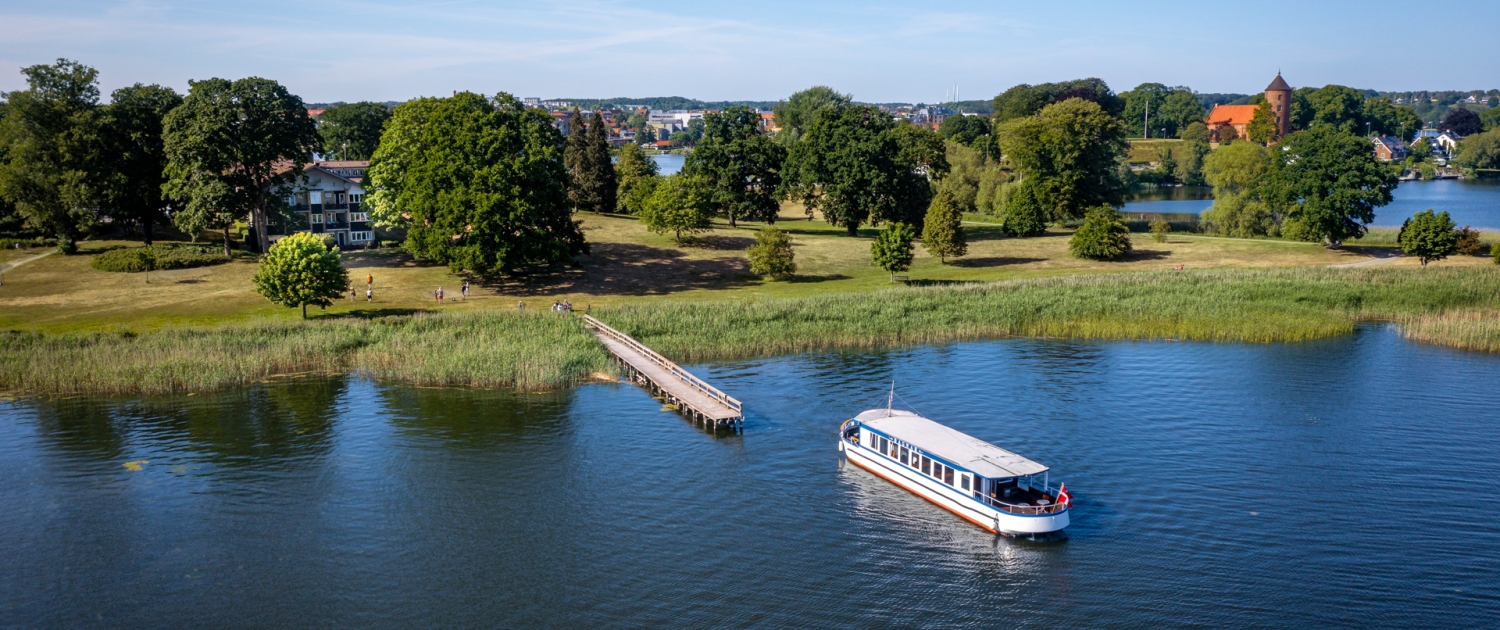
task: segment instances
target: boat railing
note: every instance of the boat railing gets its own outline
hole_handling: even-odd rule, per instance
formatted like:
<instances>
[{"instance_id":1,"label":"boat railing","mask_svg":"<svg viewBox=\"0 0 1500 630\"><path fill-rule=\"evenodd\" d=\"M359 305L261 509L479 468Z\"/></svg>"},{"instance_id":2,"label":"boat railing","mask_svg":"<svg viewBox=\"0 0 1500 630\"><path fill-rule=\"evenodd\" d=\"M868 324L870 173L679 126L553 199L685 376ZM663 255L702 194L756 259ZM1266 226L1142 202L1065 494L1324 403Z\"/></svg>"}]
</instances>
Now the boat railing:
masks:
<instances>
[{"instance_id":1,"label":"boat railing","mask_svg":"<svg viewBox=\"0 0 1500 630\"><path fill-rule=\"evenodd\" d=\"M1059 513L1068 509L1065 505L1058 503L1052 503L1040 506L1011 504L996 500L987 496L980 495L975 497L983 503L1003 512L1020 515L1042 515Z\"/></svg>"},{"instance_id":2,"label":"boat railing","mask_svg":"<svg viewBox=\"0 0 1500 630\"><path fill-rule=\"evenodd\" d=\"M663 356L632 338L585 313L582 317L586 323L608 337L627 346L669 372L692 388L743 415L742 403L700 379Z\"/></svg>"}]
</instances>

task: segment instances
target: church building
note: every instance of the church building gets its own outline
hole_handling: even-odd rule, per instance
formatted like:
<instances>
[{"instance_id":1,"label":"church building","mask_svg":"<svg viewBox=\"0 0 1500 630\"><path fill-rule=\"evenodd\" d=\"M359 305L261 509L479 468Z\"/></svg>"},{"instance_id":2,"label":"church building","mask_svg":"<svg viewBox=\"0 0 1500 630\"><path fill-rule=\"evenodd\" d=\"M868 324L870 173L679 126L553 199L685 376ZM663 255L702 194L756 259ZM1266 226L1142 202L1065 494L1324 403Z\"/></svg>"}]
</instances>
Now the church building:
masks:
<instances>
[{"instance_id":1,"label":"church building","mask_svg":"<svg viewBox=\"0 0 1500 630\"><path fill-rule=\"evenodd\" d=\"M1209 114L1206 123L1213 140L1220 142L1231 138L1248 139L1247 127L1260 105L1216 105ZM1285 136L1289 131L1290 101L1292 90L1279 73L1265 91L1265 101L1269 103L1276 118L1279 136Z\"/></svg>"}]
</instances>

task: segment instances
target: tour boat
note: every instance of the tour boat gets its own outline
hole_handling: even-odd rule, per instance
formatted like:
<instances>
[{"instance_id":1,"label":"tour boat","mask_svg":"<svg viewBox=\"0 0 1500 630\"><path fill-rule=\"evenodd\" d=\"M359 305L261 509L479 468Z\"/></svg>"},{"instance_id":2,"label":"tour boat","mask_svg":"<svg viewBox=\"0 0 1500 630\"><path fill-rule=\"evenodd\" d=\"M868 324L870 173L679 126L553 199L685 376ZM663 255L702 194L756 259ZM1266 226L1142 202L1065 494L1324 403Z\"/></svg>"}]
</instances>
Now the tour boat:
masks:
<instances>
[{"instance_id":1,"label":"tour boat","mask_svg":"<svg viewBox=\"0 0 1500 630\"><path fill-rule=\"evenodd\" d=\"M1035 535L1061 531L1068 526L1071 498L1063 486L1054 491L1048 484L1048 467L913 413L889 408L868 410L843 423L840 433L840 448L847 460L993 533L1008 535Z\"/></svg>"}]
</instances>

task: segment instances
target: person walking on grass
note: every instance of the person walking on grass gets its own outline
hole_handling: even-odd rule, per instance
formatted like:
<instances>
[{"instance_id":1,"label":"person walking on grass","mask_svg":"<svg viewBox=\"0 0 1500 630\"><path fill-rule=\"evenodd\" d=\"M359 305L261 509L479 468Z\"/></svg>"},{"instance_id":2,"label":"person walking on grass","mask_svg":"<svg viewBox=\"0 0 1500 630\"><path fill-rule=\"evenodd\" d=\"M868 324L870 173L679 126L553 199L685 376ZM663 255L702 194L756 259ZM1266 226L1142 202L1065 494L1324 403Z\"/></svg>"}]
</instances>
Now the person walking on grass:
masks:
<instances>
[{"instance_id":1,"label":"person walking on grass","mask_svg":"<svg viewBox=\"0 0 1500 630\"><path fill-rule=\"evenodd\" d=\"M355 286L351 283L349 286L349 291L351 303L352 302L356 301L357 297L357 292Z\"/></svg>"},{"instance_id":2,"label":"person walking on grass","mask_svg":"<svg viewBox=\"0 0 1500 630\"><path fill-rule=\"evenodd\" d=\"M373 291L371 287L367 287L366 295L367 299L367 303L373 303Z\"/></svg>"},{"instance_id":3,"label":"person walking on grass","mask_svg":"<svg viewBox=\"0 0 1500 630\"><path fill-rule=\"evenodd\" d=\"M466 300L469 294L470 284L468 280L464 280L461 289L461 293L464 300Z\"/></svg>"},{"instance_id":4,"label":"person walking on grass","mask_svg":"<svg viewBox=\"0 0 1500 630\"><path fill-rule=\"evenodd\" d=\"M440 304L443 300L443 291L442 287L438 287L435 294L436 295L436 299Z\"/></svg>"},{"instance_id":5,"label":"person walking on grass","mask_svg":"<svg viewBox=\"0 0 1500 630\"><path fill-rule=\"evenodd\" d=\"M373 289L373 275L368 273L367 278L367 289Z\"/></svg>"}]
</instances>

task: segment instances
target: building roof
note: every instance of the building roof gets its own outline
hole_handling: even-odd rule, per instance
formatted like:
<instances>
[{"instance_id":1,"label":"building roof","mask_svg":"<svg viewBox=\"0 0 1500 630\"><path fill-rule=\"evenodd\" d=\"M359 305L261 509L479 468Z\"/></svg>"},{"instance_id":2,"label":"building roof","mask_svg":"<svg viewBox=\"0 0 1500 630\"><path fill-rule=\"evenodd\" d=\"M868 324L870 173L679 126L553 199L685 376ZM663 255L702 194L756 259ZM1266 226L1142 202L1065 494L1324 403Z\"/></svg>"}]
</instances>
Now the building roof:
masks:
<instances>
[{"instance_id":1,"label":"building roof","mask_svg":"<svg viewBox=\"0 0 1500 630\"><path fill-rule=\"evenodd\" d=\"M308 109L307 112L308 116L315 118L322 115L326 110L324 109Z\"/></svg>"},{"instance_id":2,"label":"building roof","mask_svg":"<svg viewBox=\"0 0 1500 630\"><path fill-rule=\"evenodd\" d=\"M1246 125L1251 121L1258 107L1257 105L1216 105L1208 116L1206 124L1212 126L1217 124Z\"/></svg>"},{"instance_id":3,"label":"building roof","mask_svg":"<svg viewBox=\"0 0 1500 630\"><path fill-rule=\"evenodd\" d=\"M1005 478L1039 474L1048 470L1046 466L913 413L900 410L876 409L860 413L855 419L864 425L888 436L915 446L925 452L952 462L958 466L986 478Z\"/></svg>"},{"instance_id":4,"label":"building roof","mask_svg":"<svg viewBox=\"0 0 1500 630\"><path fill-rule=\"evenodd\" d=\"M1273 81L1266 89L1266 91L1292 91L1292 89L1284 80L1279 72Z\"/></svg>"}]
</instances>

